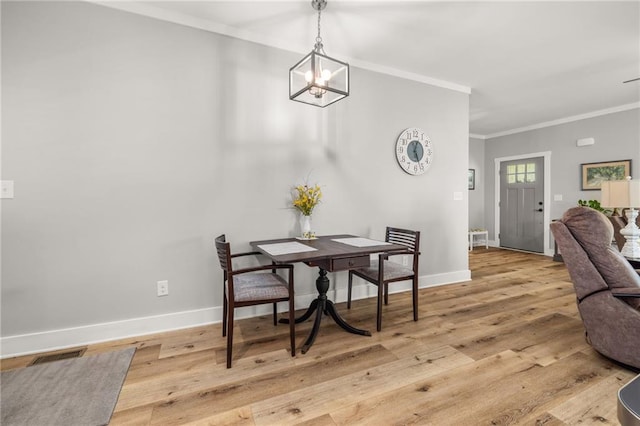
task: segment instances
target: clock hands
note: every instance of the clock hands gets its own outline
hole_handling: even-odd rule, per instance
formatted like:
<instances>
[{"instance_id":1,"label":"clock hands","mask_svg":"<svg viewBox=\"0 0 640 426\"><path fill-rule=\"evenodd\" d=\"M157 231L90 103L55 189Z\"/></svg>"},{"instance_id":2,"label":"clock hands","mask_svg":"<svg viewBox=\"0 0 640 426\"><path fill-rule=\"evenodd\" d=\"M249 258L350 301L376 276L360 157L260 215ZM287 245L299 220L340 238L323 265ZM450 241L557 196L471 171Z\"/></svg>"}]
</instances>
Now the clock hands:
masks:
<instances>
[{"instance_id":1,"label":"clock hands","mask_svg":"<svg viewBox=\"0 0 640 426\"><path fill-rule=\"evenodd\" d=\"M420 161L418 150L418 144L420 144L416 141L411 141L408 147L407 153L411 161L416 162Z\"/></svg>"}]
</instances>

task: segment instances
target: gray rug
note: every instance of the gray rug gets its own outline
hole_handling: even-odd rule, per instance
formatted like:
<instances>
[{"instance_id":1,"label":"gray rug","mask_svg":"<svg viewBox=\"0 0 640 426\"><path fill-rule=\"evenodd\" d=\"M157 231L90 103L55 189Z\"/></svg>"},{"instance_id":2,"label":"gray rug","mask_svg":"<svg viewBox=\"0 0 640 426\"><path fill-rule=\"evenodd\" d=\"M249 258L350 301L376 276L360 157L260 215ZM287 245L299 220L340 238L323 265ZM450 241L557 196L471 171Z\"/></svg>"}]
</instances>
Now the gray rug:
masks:
<instances>
[{"instance_id":1,"label":"gray rug","mask_svg":"<svg viewBox=\"0 0 640 426\"><path fill-rule=\"evenodd\" d=\"M31 426L44 425L105 425L109 423L123 383L135 352L135 348L128 349L91 356L52 362L19 369L2 372L0 379L0 424L4 426L15 425L27 425Z\"/></svg>"}]
</instances>

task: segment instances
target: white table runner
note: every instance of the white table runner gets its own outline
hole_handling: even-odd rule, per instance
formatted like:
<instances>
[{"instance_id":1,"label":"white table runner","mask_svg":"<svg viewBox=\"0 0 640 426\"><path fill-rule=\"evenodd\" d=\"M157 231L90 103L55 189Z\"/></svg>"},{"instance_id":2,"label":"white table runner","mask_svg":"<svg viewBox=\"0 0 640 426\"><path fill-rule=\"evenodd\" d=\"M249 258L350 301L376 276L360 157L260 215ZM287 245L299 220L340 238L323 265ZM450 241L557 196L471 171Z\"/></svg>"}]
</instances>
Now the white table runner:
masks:
<instances>
[{"instance_id":1,"label":"white table runner","mask_svg":"<svg viewBox=\"0 0 640 426\"><path fill-rule=\"evenodd\" d=\"M306 252L312 251L316 251L318 249L296 242L285 242L281 243L276 243L272 244L258 245L259 248L274 256L288 254Z\"/></svg>"},{"instance_id":2,"label":"white table runner","mask_svg":"<svg viewBox=\"0 0 640 426\"><path fill-rule=\"evenodd\" d=\"M374 240L366 238L358 237L351 237L349 238L343 238L335 239L331 240L334 241L345 244L357 247L366 247L382 245L387 245L392 244L387 242Z\"/></svg>"}]
</instances>

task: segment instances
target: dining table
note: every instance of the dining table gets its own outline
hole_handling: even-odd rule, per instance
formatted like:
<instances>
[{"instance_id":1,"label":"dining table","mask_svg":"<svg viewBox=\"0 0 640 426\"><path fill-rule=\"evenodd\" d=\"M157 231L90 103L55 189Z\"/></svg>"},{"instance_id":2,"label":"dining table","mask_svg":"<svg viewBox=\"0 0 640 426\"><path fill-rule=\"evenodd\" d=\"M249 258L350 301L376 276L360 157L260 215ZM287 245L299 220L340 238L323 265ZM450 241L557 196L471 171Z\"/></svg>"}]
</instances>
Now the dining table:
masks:
<instances>
[{"instance_id":1,"label":"dining table","mask_svg":"<svg viewBox=\"0 0 640 426\"><path fill-rule=\"evenodd\" d=\"M331 283L326 273L366 267L370 265L370 255L383 252L391 254L395 252L406 250L406 246L348 234L340 234L307 238L294 237L250 242L251 246L269 258L276 264L289 263L303 263L309 266L318 268L318 275L316 282L317 297L311 302L305 313L294 320L297 324L309 319L315 313L315 319L309 334L301 347L301 351L304 355L313 344L318 334L323 315L329 316L344 330L350 333L366 336L371 336L370 331L353 327L339 315L334 302L326 296ZM280 323L288 323L288 319L280 319Z\"/></svg>"}]
</instances>

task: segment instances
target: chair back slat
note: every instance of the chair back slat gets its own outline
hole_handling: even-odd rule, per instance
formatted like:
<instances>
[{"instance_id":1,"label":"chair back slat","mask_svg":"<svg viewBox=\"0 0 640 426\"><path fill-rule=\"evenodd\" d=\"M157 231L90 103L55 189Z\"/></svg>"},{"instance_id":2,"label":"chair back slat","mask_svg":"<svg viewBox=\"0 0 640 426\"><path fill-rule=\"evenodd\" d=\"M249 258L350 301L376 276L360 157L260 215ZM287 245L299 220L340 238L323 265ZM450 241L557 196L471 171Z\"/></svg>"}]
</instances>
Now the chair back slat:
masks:
<instances>
[{"instance_id":1,"label":"chair back slat","mask_svg":"<svg viewBox=\"0 0 640 426\"><path fill-rule=\"evenodd\" d=\"M387 226L386 231L385 241L390 243L403 245L412 250L417 252L419 251L420 231L416 231L398 228L388 227Z\"/></svg>"},{"instance_id":2,"label":"chair back slat","mask_svg":"<svg viewBox=\"0 0 640 426\"><path fill-rule=\"evenodd\" d=\"M231 263L231 254L230 243L226 242L226 238L225 233L215 238L215 244L218 257L222 270L226 273L231 272L232 268Z\"/></svg>"}]
</instances>

